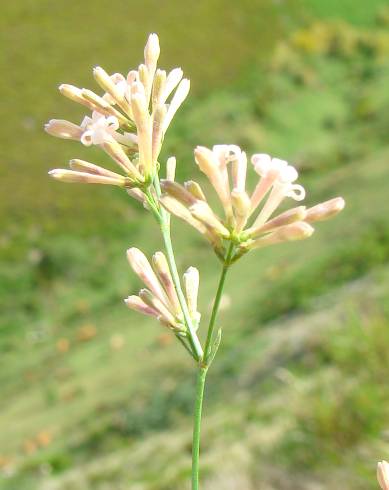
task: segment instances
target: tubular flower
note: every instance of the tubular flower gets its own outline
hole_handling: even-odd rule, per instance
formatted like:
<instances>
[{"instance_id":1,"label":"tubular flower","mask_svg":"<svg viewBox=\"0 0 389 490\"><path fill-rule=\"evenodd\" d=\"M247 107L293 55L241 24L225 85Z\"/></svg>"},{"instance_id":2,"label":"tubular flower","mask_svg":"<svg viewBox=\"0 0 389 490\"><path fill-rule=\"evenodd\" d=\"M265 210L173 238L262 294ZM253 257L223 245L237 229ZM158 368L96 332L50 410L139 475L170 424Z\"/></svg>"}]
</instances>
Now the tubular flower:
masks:
<instances>
[{"instance_id":1,"label":"tubular flower","mask_svg":"<svg viewBox=\"0 0 389 490\"><path fill-rule=\"evenodd\" d=\"M168 264L165 255L161 252L156 252L153 256L151 266L145 255L137 248L130 248L127 252L127 258L132 268L145 285L146 288L141 289L137 295L132 295L125 299L125 303L129 308L144 314L154 317L177 334L185 337L187 333L184 318ZM199 285L199 275L198 270L191 266L183 275L185 287L186 298L190 315L197 330L199 324L201 315L197 310L197 300Z\"/></svg>"},{"instance_id":2,"label":"tubular flower","mask_svg":"<svg viewBox=\"0 0 389 490\"><path fill-rule=\"evenodd\" d=\"M160 183L164 192L161 198L162 205L170 212L181 218L194 227L210 241L219 256L225 257L225 244L229 242L235 244L235 257L237 258L251 249L264 247L276 243L307 238L315 231L310 223L331 218L344 208L345 202L339 197L307 209L305 206L298 206L273 217L276 210L287 197L297 201L305 199L305 189L295 182L299 176L297 170L285 161L265 154L254 154L251 159L254 170L260 177L253 191L249 194L246 188L247 156L240 148L234 145L215 145L212 150L199 146L195 150L195 159L200 169L207 177L215 190L223 209L223 218L219 217L211 208L199 184L193 181L187 182L182 186L172 181L164 180Z\"/></svg>"},{"instance_id":3,"label":"tubular flower","mask_svg":"<svg viewBox=\"0 0 389 490\"><path fill-rule=\"evenodd\" d=\"M385 461L382 461L377 464L377 476L378 482L382 490L389 490L389 463Z\"/></svg>"},{"instance_id":4,"label":"tubular flower","mask_svg":"<svg viewBox=\"0 0 389 490\"><path fill-rule=\"evenodd\" d=\"M86 107L92 113L84 118L80 125L64 120L52 119L45 126L45 130L50 134L61 138L77 140L86 146L98 145L121 167L125 175L113 174L107 170L113 180L102 179L101 166L98 173L100 179L95 178L97 172L88 167L68 170L56 169L49 173L52 177L65 182L81 182L111 184L139 190L138 195L149 185L157 171L157 162L164 136L176 112L189 93L190 81L182 78L184 73L177 67L167 74L164 70L156 69L160 51L158 35L150 34L144 52L144 63L140 65L137 70L130 70L127 76L117 73L110 75L101 67L95 67L93 71L94 78L104 93L99 95L90 90L66 84L60 85L59 90L64 96Z\"/></svg>"}]
</instances>

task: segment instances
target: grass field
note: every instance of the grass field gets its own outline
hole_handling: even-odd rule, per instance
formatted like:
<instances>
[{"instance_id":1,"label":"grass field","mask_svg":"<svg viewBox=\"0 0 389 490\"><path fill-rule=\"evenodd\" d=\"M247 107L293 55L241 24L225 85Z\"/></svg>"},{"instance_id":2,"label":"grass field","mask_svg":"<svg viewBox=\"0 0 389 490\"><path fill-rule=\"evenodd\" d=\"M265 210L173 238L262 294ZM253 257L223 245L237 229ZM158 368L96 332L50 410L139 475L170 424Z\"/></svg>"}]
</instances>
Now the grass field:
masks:
<instances>
[{"instance_id":1,"label":"grass field","mask_svg":"<svg viewBox=\"0 0 389 490\"><path fill-rule=\"evenodd\" d=\"M119 1L95 3L92 10L76 2L22 1L6 6L2 20L2 34L9 48L3 61L2 106L7 123L1 129L1 186L0 351L0 490L175 490L189 488L191 421L194 386L192 367L185 354L160 327L125 309L121 300L140 286L125 261L125 249L133 244L150 253L163 246L150 216L117 190L61 185L47 180L46 171L76 156L103 163L100 153L68 142L51 139L40 130L44 121L51 117L81 118L81 111L56 93L55 85L64 81L91 86L90 67L97 63L119 72L138 62L146 31L159 31L164 47L163 64L180 64L193 80L193 95L177 117L162 157L177 154L179 181L198 171L192 161L192 148L199 143L235 142L250 151L270 152L294 162L301 171L308 204L342 194L348 203L345 212L333 222L323 224L309 241L250 254L231 273L220 321L224 328L223 346L209 378L205 415L203 458L204 489L375 489L375 463L389 454L388 424L389 314L388 290L389 228L385 204L388 187L389 65L388 2L292 2L197 2L189 13L183 3L170 1L157 20L148 14L157 4L149 0L132 9ZM208 317L219 265L196 233L173 220L180 269L196 264L201 272L201 309L204 320Z\"/></svg>"}]
</instances>

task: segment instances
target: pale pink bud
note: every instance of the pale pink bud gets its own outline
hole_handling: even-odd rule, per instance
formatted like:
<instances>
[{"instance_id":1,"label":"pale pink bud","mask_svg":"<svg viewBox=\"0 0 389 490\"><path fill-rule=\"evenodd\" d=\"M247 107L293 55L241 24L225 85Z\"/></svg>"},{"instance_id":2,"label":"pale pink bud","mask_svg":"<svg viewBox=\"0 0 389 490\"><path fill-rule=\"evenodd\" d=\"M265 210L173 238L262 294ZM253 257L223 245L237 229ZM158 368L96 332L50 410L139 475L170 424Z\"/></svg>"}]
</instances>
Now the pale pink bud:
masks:
<instances>
[{"instance_id":1,"label":"pale pink bud","mask_svg":"<svg viewBox=\"0 0 389 490\"><path fill-rule=\"evenodd\" d=\"M169 195L165 195L160 198L160 201L164 208L170 213L185 221L192 226L203 235L207 235L207 230L206 226L193 217L191 213L187 207L175 198Z\"/></svg>"},{"instance_id":2,"label":"pale pink bud","mask_svg":"<svg viewBox=\"0 0 389 490\"><path fill-rule=\"evenodd\" d=\"M185 289L187 302L189 311L192 318L197 318L197 304L198 300L199 280L199 271L194 267L189 267L183 276L184 285Z\"/></svg>"},{"instance_id":3,"label":"pale pink bud","mask_svg":"<svg viewBox=\"0 0 389 490\"><path fill-rule=\"evenodd\" d=\"M227 216L228 217L232 216L232 209L230 195L228 187L220 171L219 162L212 151L205 147L198 146L194 151L196 163L197 163L201 171L207 176L217 193Z\"/></svg>"},{"instance_id":4,"label":"pale pink bud","mask_svg":"<svg viewBox=\"0 0 389 490\"><path fill-rule=\"evenodd\" d=\"M144 51L145 64L146 64L152 79L154 74L160 53L160 48L158 35L154 33L149 35Z\"/></svg>"},{"instance_id":5,"label":"pale pink bud","mask_svg":"<svg viewBox=\"0 0 389 490\"><path fill-rule=\"evenodd\" d=\"M250 199L245 191L241 191L237 189L234 189L231 194L232 202L236 217L247 217L250 210Z\"/></svg>"},{"instance_id":6,"label":"pale pink bud","mask_svg":"<svg viewBox=\"0 0 389 490\"><path fill-rule=\"evenodd\" d=\"M166 115L166 108L163 104L155 110L153 114L153 119L152 142L152 159L154 164L157 160L161 149L163 134L163 127L164 119Z\"/></svg>"},{"instance_id":7,"label":"pale pink bud","mask_svg":"<svg viewBox=\"0 0 389 490\"><path fill-rule=\"evenodd\" d=\"M163 93L165 89L166 79L166 71L157 69L159 70L156 71L152 88L152 106L154 110L155 108L163 103L162 99Z\"/></svg>"},{"instance_id":8,"label":"pale pink bud","mask_svg":"<svg viewBox=\"0 0 389 490\"><path fill-rule=\"evenodd\" d=\"M152 173L152 131L150 115L149 115L145 96L140 90L135 93L132 93L131 100L133 115L135 123L137 127L138 142L140 162L141 167L143 168L146 176L150 176Z\"/></svg>"},{"instance_id":9,"label":"pale pink bud","mask_svg":"<svg viewBox=\"0 0 389 490\"><path fill-rule=\"evenodd\" d=\"M148 305L139 297L135 295L132 295L125 299L124 301L128 308L132 309L140 313L157 318L160 314L157 310L152 307Z\"/></svg>"},{"instance_id":10,"label":"pale pink bud","mask_svg":"<svg viewBox=\"0 0 389 490\"><path fill-rule=\"evenodd\" d=\"M156 276L145 255L137 248L134 247L127 250L127 258L130 264L134 271L138 276L144 283L154 294L157 297L163 302L167 305L167 297Z\"/></svg>"},{"instance_id":11,"label":"pale pink bud","mask_svg":"<svg viewBox=\"0 0 389 490\"><path fill-rule=\"evenodd\" d=\"M189 92L190 88L190 81L187 79L183 79L180 83L170 103L164 122L163 128L163 132L165 133L171 122L175 114L183 102L186 98Z\"/></svg>"},{"instance_id":12,"label":"pale pink bud","mask_svg":"<svg viewBox=\"0 0 389 490\"><path fill-rule=\"evenodd\" d=\"M206 201L206 198L202 189L198 183L194 181L188 181L184 183L185 189L189 192L197 199L204 201Z\"/></svg>"},{"instance_id":13,"label":"pale pink bud","mask_svg":"<svg viewBox=\"0 0 389 490\"><path fill-rule=\"evenodd\" d=\"M101 109L105 110L110 108L110 104L104 99L91 90L83 88L81 91L82 96L87 100L91 102L96 106Z\"/></svg>"},{"instance_id":14,"label":"pale pink bud","mask_svg":"<svg viewBox=\"0 0 389 490\"><path fill-rule=\"evenodd\" d=\"M377 463L377 476L378 482L382 490L389 490L389 463L385 461L382 461Z\"/></svg>"},{"instance_id":15,"label":"pale pink bud","mask_svg":"<svg viewBox=\"0 0 389 490\"><path fill-rule=\"evenodd\" d=\"M236 232L240 232L243 228L247 221L250 211L251 206L251 202L249 197L245 191L241 191L237 189L234 189L231 194L231 199L234 211L235 218L236 222L235 229Z\"/></svg>"},{"instance_id":16,"label":"pale pink bud","mask_svg":"<svg viewBox=\"0 0 389 490\"><path fill-rule=\"evenodd\" d=\"M169 96L173 91L179 83L181 81L183 74L183 72L181 68L176 68L169 72L169 73L166 79L166 82L162 97L161 102L165 102Z\"/></svg>"},{"instance_id":17,"label":"pale pink bud","mask_svg":"<svg viewBox=\"0 0 389 490\"><path fill-rule=\"evenodd\" d=\"M65 120L51 119L44 127L45 131L49 134L57 137L65 139L80 140L82 135L83 131L81 127L77 125Z\"/></svg>"},{"instance_id":18,"label":"pale pink bud","mask_svg":"<svg viewBox=\"0 0 389 490\"><path fill-rule=\"evenodd\" d=\"M174 157L169 157L167 161L166 168L166 180L173 181L175 180L176 162L176 158Z\"/></svg>"},{"instance_id":19,"label":"pale pink bud","mask_svg":"<svg viewBox=\"0 0 389 490\"><path fill-rule=\"evenodd\" d=\"M170 304L174 311L176 315L180 315L181 309L177 294L174 285L168 264L165 255L161 252L157 252L152 256L152 261L154 270L158 277L167 295Z\"/></svg>"},{"instance_id":20,"label":"pale pink bud","mask_svg":"<svg viewBox=\"0 0 389 490\"><path fill-rule=\"evenodd\" d=\"M75 171L91 173L98 175L101 175L113 178L121 178L123 177L116 173L94 164L83 160L77 159L72 159L69 163L70 168Z\"/></svg>"},{"instance_id":21,"label":"pale pink bud","mask_svg":"<svg viewBox=\"0 0 389 490\"><path fill-rule=\"evenodd\" d=\"M121 187L125 187L126 185L130 185L130 181L124 177L118 176L116 178L76 171L63 169L54 169L49 172L50 176L59 181L69 183L83 183L102 184L113 185Z\"/></svg>"},{"instance_id":22,"label":"pale pink bud","mask_svg":"<svg viewBox=\"0 0 389 490\"><path fill-rule=\"evenodd\" d=\"M199 221L193 216L187 207L178 200L173 197L168 195L165 195L160 198L160 201L164 208L170 213L185 221L193 227L203 235L211 244L217 253L222 254L223 248L223 244L220 236L215 230Z\"/></svg>"},{"instance_id":23,"label":"pale pink bud","mask_svg":"<svg viewBox=\"0 0 389 490\"><path fill-rule=\"evenodd\" d=\"M139 172L127 156L120 144L113 140L111 141L105 141L101 146L107 154L111 156L118 165L132 178L138 181L142 181L143 179Z\"/></svg>"},{"instance_id":24,"label":"pale pink bud","mask_svg":"<svg viewBox=\"0 0 389 490\"><path fill-rule=\"evenodd\" d=\"M244 191L246 182L247 164L247 157L245 152L241 152L241 153L231 160L232 164L232 175L233 187L239 191Z\"/></svg>"},{"instance_id":25,"label":"pale pink bud","mask_svg":"<svg viewBox=\"0 0 389 490\"><path fill-rule=\"evenodd\" d=\"M124 116L107 102L104 98L99 96L92 91L88 89L82 89L81 92L82 95L85 100L92 104L93 108L98 111L105 115L111 115L115 116L122 125L127 125L129 120Z\"/></svg>"},{"instance_id":26,"label":"pale pink bud","mask_svg":"<svg viewBox=\"0 0 389 490\"><path fill-rule=\"evenodd\" d=\"M319 204L307 210L307 215L305 221L310 223L318 221L323 221L329 219L333 217L343 210L345 206L345 202L343 198L338 197Z\"/></svg>"},{"instance_id":27,"label":"pale pink bud","mask_svg":"<svg viewBox=\"0 0 389 490\"><path fill-rule=\"evenodd\" d=\"M290 209L270 220L265 224L258 227L252 227L244 231L246 235L253 237L257 236L263 233L272 231L279 227L287 225L293 223L297 221L302 221L306 219L307 214L305 206L301 206L291 209Z\"/></svg>"},{"instance_id":28,"label":"pale pink bud","mask_svg":"<svg viewBox=\"0 0 389 490\"><path fill-rule=\"evenodd\" d=\"M119 89L112 79L110 75L101 67L98 66L93 69L93 74L95 79L102 89L106 91L125 112L130 112L131 108L129 103L126 99L123 92Z\"/></svg>"},{"instance_id":29,"label":"pale pink bud","mask_svg":"<svg viewBox=\"0 0 389 490\"><path fill-rule=\"evenodd\" d=\"M292 241L305 239L309 237L313 234L314 230L310 225L304 222L296 222L291 224L278 228L273 232L263 237L248 243L247 248L261 248L266 246L275 244L287 241Z\"/></svg>"},{"instance_id":30,"label":"pale pink bud","mask_svg":"<svg viewBox=\"0 0 389 490\"><path fill-rule=\"evenodd\" d=\"M154 296L152 292L147 289L141 289L139 293L139 297L148 305L152 308L158 311L168 324L169 323L173 328L176 324L176 320L173 314L169 310L165 304L156 297Z\"/></svg>"},{"instance_id":31,"label":"pale pink bud","mask_svg":"<svg viewBox=\"0 0 389 490\"><path fill-rule=\"evenodd\" d=\"M72 85L66 84L60 84L59 89L60 93L71 100L81 104L87 107L91 110L94 110L95 108L94 104L87 100L82 96L81 89L78 88Z\"/></svg>"},{"instance_id":32,"label":"pale pink bud","mask_svg":"<svg viewBox=\"0 0 389 490\"><path fill-rule=\"evenodd\" d=\"M229 230L225 227L206 202L199 200L192 205L191 205L189 209L193 216L197 219L204 223L207 227L214 230L218 234L225 238L229 238L230 234Z\"/></svg>"},{"instance_id":33,"label":"pale pink bud","mask_svg":"<svg viewBox=\"0 0 389 490\"><path fill-rule=\"evenodd\" d=\"M152 79L149 74L147 66L143 64L139 65L138 70L139 82L143 85L145 93L146 98L147 102L149 99L149 95L151 87Z\"/></svg>"},{"instance_id":34,"label":"pale pink bud","mask_svg":"<svg viewBox=\"0 0 389 490\"><path fill-rule=\"evenodd\" d=\"M380 461L377 465L377 476L378 482L382 490L389 490L389 463L386 461Z\"/></svg>"},{"instance_id":35,"label":"pale pink bud","mask_svg":"<svg viewBox=\"0 0 389 490\"><path fill-rule=\"evenodd\" d=\"M180 201L180 202L186 206L190 206L196 203L197 199L181 185L173 181L169 180L161 179L161 189L166 193Z\"/></svg>"}]
</instances>

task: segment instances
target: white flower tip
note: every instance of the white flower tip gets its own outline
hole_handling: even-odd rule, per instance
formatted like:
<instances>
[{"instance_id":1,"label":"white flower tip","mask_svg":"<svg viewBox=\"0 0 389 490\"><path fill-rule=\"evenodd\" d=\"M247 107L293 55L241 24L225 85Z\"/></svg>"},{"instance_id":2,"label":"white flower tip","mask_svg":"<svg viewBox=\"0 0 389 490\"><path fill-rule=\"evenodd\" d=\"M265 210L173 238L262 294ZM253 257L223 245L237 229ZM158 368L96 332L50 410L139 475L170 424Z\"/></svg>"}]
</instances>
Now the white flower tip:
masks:
<instances>
[{"instance_id":1,"label":"white flower tip","mask_svg":"<svg viewBox=\"0 0 389 490\"><path fill-rule=\"evenodd\" d=\"M160 48L158 35L155 33L151 33L148 37L145 48L144 53L146 64L150 66L151 65L156 65L160 52Z\"/></svg>"},{"instance_id":2,"label":"white flower tip","mask_svg":"<svg viewBox=\"0 0 389 490\"><path fill-rule=\"evenodd\" d=\"M190 266L186 271L184 274L187 276L191 275L195 277L197 277L199 276L199 272L198 269L193 266Z\"/></svg>"},{"instance_id":3,"label":"white flower tip","mask_svg":"<svg viewBox=\"0 0 389 490\"><path fill-rule=\"evenodd\" d=\"M260 176L264 176L268 170L271 163L271 159L270 155L266 154L254 154L251 159L251 161L253 165L255 170Z\"/></svg>"},{"instance_id":4,"label":"white flower tip","mask_svg":"<svg viewBox=\"0 0 389 490\"><path fill-rule=\"evenodd\" d=\"M127 256L131 256L131 257L140 252L140 250L139 249L135 247L130 247L132 248L127 249Z\"/></svg>"}]
</instances>

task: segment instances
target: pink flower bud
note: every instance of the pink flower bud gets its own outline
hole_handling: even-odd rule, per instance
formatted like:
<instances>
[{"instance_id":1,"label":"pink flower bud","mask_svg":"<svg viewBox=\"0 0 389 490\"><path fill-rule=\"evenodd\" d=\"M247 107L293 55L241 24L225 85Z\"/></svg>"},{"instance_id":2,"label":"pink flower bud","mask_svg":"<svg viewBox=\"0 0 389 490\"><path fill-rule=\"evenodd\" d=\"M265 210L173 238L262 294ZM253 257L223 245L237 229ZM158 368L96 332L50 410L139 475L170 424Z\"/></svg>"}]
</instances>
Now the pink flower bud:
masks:
<instances>
[{"instance_id":1,"label":"pink flower bud","mask_svg":"<svg viewBox=\"0 0 389 490\"><path fill-rule=\"evenodd\" d=\"M293 208L284 212L272 219L266 222L265 224L258 227L252 227L245 230L245 234L253 238L261 234L273 231L278 228L295 222L305 220L307 214L305 206L298 206L300 207Z\"/></svg>"},{"instance_id":2,"label":"pink flower bud","mask_svg":"<svg viewBox=\"0 0 389 490\"><path fill-rule=\"evenodd\" d=\"M160 53L160 48L158 35L154 33L149 35L144 51L144 55L145 63L148 69L152 78L154 74Z\"/></svg>"},{"instance_id":3,"label":"pink flower bud","mask_svg":"<svg viewBox=\"0 0 389 490\"><path fill-rule=\"evenodd\" d=\"M83 131L81 127L66 120L51 119L45 126L44 128L47 133L54 136L65 139L80 140L82 135Z\"/></svg>"},{"instance_id":4,"label":"pink flower bud","mask_svg":"<svg viewBox=\"0 0 389 490\"><path fill-rule=\"evenodd\" d=\"M172 197L176 199L184 205L188 207L196 203L197 199L186 189L178 183L169 180L161 179L161 189L167 194Z\"/></svg>"},{"instance_id":5,"label":"pink flower bud","mask_svg":"<svg viewBox=\"0 0 389 490\"><path fill-rule=\"evenodd\" d=\"M152 175L153 168L152 155L152 132L151 121L147 106L146 97L141 91L131 94L131 103L134 119L137 129L138 141L140 164L143 169L143 171L147 177Z\"/></svg>"},{"instance_id":6,"label":"pink flower bud","mask_svg":"<svg viewBox=\"0 0 389 490\"><path fill-rule=\"evenodd\" d=\"M91 110L94 110L95 108L94 104L87 100L82 96L81 89L78 88L72 85L66 84L61 84L59 87L59 92L60 90L61 94L73 101L81 104L87 107Z\"/></svg>"},{"instance_id":7,"label":"pink flower bud","mask_svg":"<svg viewBox=\"0 0 389 490\"><path fill-rule=\"evenodd\" d=\"M301 240L309 237L313 234L314 230L310 225L304 222L296 222L276 229L275 231L261 238L252 241L247 243L247 248L261 248L266 246L284 242L289 241Z\"/></svg>"},{"instance_id":8,"label":"pink flower bud","mask_svg":"<svg viewBox=\"0 0 389 490\"><path fill-rule=\"evenodd\" d=\"M181 309L177 294L174 285L168 264L165 255L161 252L156 252L152 258L153 267L156 274L166 293L169 300L170 305L175 313L176 316L181 314Z\"/></svg>"},{"instance_id":9,"label":"pink flower bud","mask_svg":"<svg viewBox=\"0 0 389 490\"><path fill-rule=\"evenodd\" d=\"M166 304L168 303L166 295L158 280L145 255L137 248L134 247L127 250L127 258L131 266L134 271L143 282L153 293L159 300Z\"/></svg>"},{"instance_id":10,"label":"pink flower bud","mask_svg":"<svg viewBox=\"0 0 389 490\"><path fill-rule=\"evenodd\" d=\"M169 157L167 161L166 168L166 180L173 181L175 180L176 162L176 158L174 157Z\"/></svg>"},{"instance_id":11,"label":"pink flower bud","mask_svg":"<svg viewBox=\"0 0 389 490\"><path fill-rule=\"evenodd\" d=\"M98 66L93 69L93 74L96 81L102 89L106 91L123 110L124 112L128 113L131 109L129 102L126 99L123 92L118 88L116 83L115 83L110 75L101 67Z\"/></svg>"},{"instance_id":12,"label":"pink flower bud","mask_svg":"<svg viewBox=\"0 0 389 490\"><path fill-rule=\"evenodd\" d=\"M165 303L158 298L154 296L152 292L147 289L141 289L139 293L139 297L149 306L154 309L158 311L165 321L171 325L172 327L176 326L176 320L173 314L169 310Z\"/></svg>"},{"instance_id":13,"label":"pink flower bud","mask_svg":"<svg viewBox=\"0 0 389 490\"><path fill-rule=\"evenodd\" d=\"M105 141L101 146L107 154L111 156L116 163L133 179L141 182L143 179L141 175L137 169L127 156L120 144L113 140L111 141Z\"/></svg>"},{"instance_id":14,"label":"pink flower bud","mask_svg":"<svg viewBox=\"0 0 389 490\"><path fill-rule=\"evenodd\" d=\"M201 171L207 176L217 193L225 211L227 217L232 217L232 208L229 188L228 187L228 183L223 177L219 167L219 162L213 152L207 148L199 146L195 149L195 159Z\"/></svg>"},{"instance_id":15,"label":"pink flower bud","mask_svg":"<svg viewBox=\"0 0 389 490\"><path fill-rule=\"evenodd\" d=\"M102 175L107 177L116 178L124 178L116 173L94 164L83 160L77 159L72 159L69 163L70 168L75 171L82 172L93 173L91 174Z\"/></svg>"},{"instance_id":16,"label":"pink flower bud","mask_svg":"<svg viewBox=\"0 0 389 490\"><path fill-rule=\"evenodd\" d=\"M382 490L389 490L389 463L385 461L382 461L377 464L377 476L378 482Z\"/></svg>"},{"instance_id":17,"label":"pink flower bud","mask_svg":"<svg viewBox=\"0 0 389 490\"><path fill-rule=\"evenodd\" d=\"M152 156L153 164L155 164L158 158L161 149L163 134L163 127L164 119L166 115L166 108L163 104L162 106L157 107L153 114L153 118L152 141Z\"/></svg>"},{"instance_id":18,"label":"pink flower bud","mask_svg":"<svg viewBox=\"0 0 389 490\"><path fill-rule=\"evenodd\" d=\"M331 218L337 215L341 211L345 208L345 203L344 198L338 197L319 204L307 210L307 215L305 221L310 223L318 221L323 221Z\"/></svg>"},{"instance_id":19,"label":"pink flower bud","mask_svg":"<svg viewBox=\"0 0 389 490\"><path fill-rule=\"evenodd\" d=\"M188 308L192 318L197 318L197 307L199 284L199 271L194 267L189 267L183 276Z\"/></svg>"},{"instance_id":20,"label":"pink flower bud","mask_svg":"<svg viewBox=\"0 0 389 490\"><path fill-rule=\"evenodd\" d=\"M207 228L211 229L217 234L225 238L229 238L230 234L229 230L224 226L218 217L214 214L212 210L206 202L202 201L198 201L188 208L193 216L207 226Z\"/></svg>"},{"instance_id":21,"label":"pink flower bud","mask_svg":"<svg viewBox=\"0 0 389 490\"><path fill-rule=\"evenodd\" d=\"M151 307L144 302L141 298L135 295L132 295L125 299L124 301L128 308L132 309L142 314L143 314L157 318L160 314L157 310L152 307Z\"/></svg>"},{"instance_id":22,"label":"pink flower bud","mask_svg":"<svg viewBox=\"0 0 389 490\"><path fill-rule=\"evenodd\" d=\"M199 200L206 201L206 198L202 189L198 183L194 181L188 181L184 183L184 185L186 190L191 193L194 198Z\"/></svg>"},{"instance_id":23,"label":"pink flower bud","mask_svg":"<svg viewBox=\"0 0 389 490\"><path fill-rule=\"evenodd\" d=\"M54 169L49 172L50 176L59 181L69 183L83 183L102 184L113 185L121 187L125 187L126 185L130 185L130 182L124 177L118 175L116 178L99 175L95 174L63 169Z\"/></svg>"},{"instance_id":24,"label":"pink flower bud","mask_svg":"<svg viewBox=\"0 0 389 490\"><path fill-rule=\"evenodd\" d=\"M163 104L164 102L162 99L163 93L165 89L166 81L166 71L157 69L153 82L152 91L152 104L153 110L158 106Z\"/></svg>"}]
</instances>

